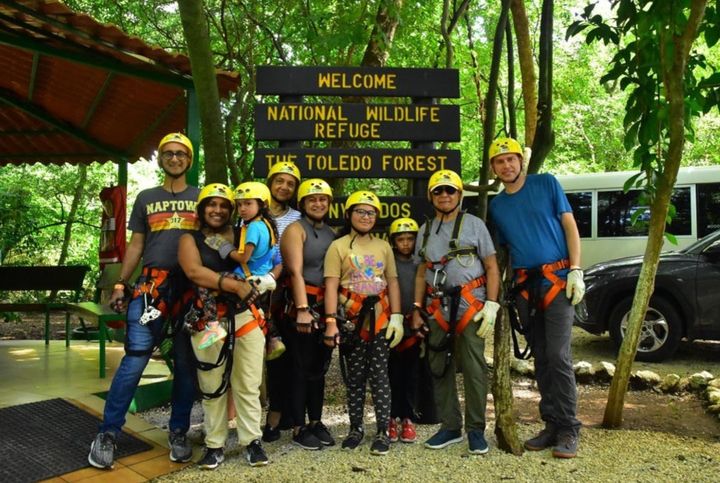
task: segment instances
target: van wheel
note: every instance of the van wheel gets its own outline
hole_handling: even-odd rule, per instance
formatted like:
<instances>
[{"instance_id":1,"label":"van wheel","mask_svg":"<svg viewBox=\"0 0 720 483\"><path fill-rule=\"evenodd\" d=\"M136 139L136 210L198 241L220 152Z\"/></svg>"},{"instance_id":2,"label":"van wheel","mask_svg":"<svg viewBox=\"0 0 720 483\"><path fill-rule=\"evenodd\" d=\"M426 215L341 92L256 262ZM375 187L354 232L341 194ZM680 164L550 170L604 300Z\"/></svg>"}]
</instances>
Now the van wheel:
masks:
<instances>
[{"instance_id":1,"label":"van wheel","mask_svg":"<svg viewBox=\"0 0 720 483\"><path fill-rule=\"evenodd\" d=\"M659 362L673 355L677 349L682 335L682 324L676 309L668 302L662 298L656 296L651 298L639 338L636 360L648 362ZM627 331L628 321L633 300L632 295L622 300L610 314L609 324L610 334L618 349Z\"/></svg>"}]
</instances>

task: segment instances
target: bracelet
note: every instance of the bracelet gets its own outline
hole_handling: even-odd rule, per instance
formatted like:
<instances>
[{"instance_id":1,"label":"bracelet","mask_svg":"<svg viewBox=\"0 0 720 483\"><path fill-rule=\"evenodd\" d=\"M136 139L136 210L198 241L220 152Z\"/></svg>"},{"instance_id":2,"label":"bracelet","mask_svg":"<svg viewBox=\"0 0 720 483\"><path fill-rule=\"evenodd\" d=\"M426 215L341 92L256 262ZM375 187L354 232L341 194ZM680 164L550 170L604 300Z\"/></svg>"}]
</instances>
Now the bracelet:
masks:
<instances>
[{"instance_id":1,"label":"bracelet","mask_svg":"<svg viewBox=\"0 0 720 483\"><path fill-rule=\"evenodd\" d=\"M268 272L271 277L275 280L277 280L277 279L273 272L271 271L269 272Z\"/></svg>"},{"instance_id":2,"label":"bracelet","mask_svg":"<svg viewBox=\"0 0 720 483\"><path fill-rule=\"evenodd\" d=\"M222 288L222 281L224 277L224 274L221 273L219 276L218 283L217 281L218 290L220 291L224 290Z\"/></svg>"},{"instance_id":3,"label":"bracelet","mask_svg":"<svg viewBox=\"0 0 720 483\"><path fill-rule=\"evenodd\" d=\"M326 313L325 316L326 320L328 318L335 319L337 315L336 313Z\"/></svg>"},{"instance_id":4,"label":"bracelet","mask_svg":"<svg viewBox=\"0 0 720 483\"><path fill-rule=\"evenodd\" d=\"M413 311L417 310L422 311L423 309L422 305L419 303L414 301L412 309Z\"/></svg>"},{"instance_id":5,"label":"bracelet","mask_svg":"<svg viewBox=\"0 0 720 483\"><path fill-rule=\"evenodd\" d=\"M116 283L113 288L115 290L120 290L125 291L126 285L122 283Z\"/></svg>"},{"instance_id":6,"label":"bracelet","mask_svg":"<svg viewBox=\"0 0 720 483\"><path fill-rule=\"evenodd\" d=\"M325 317L325 322L328 323L337 323L337 319L334 317Z\"/></svg>"},{"instance_id":7,"label":"bracelet","mask_svg":"<svg viewBox=\"0 0 720 483\"><path fill-rule=\"evenodd\" d=\"M305 304L301 305L296 305L296 310L309 310L309 305Z\"/></svg>"}]
</instances>

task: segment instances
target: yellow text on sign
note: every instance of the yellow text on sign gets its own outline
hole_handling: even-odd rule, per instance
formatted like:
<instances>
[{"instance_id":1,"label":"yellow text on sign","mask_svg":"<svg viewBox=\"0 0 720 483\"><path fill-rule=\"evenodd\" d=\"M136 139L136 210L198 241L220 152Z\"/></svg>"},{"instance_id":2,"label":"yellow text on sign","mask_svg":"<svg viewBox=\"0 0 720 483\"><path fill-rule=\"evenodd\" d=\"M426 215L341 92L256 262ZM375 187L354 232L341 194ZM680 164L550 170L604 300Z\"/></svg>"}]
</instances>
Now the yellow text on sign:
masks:
<instances>
[{"instance_id":1,"label":"yellow text on sign","mask_svg":"<svg viewBox=\"0 0 720 483\"><path fill-rule=\"evenodd\" d=\"M324 73L318 73L317 85L321 88L330 88L379 89L396 90L396 74L392 73L381 74L371 73L359 73L349 74L338 72L326 72Z\"/></svg>"}]
</instances>

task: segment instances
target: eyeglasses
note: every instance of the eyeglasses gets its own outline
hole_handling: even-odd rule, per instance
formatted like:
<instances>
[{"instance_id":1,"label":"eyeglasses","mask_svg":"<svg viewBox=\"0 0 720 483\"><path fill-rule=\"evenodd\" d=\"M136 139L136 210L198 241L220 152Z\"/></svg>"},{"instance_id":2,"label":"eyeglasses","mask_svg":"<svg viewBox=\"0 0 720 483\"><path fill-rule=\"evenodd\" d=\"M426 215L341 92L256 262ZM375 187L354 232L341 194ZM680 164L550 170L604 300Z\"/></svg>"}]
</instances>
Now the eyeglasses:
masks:
<instances>
[{"instance_id":1,"label":"eyeglasses","mask_svg":"<svg viewBox=\"0 0 720 483\"><path fill-rule=\"evenodd\" d=\"M357 214L357 215L361 217L376 218L377 214L378 213L374 210L354 209L353 212Z\"/></svg>"},{"instance_id":2,"label":"eyeglasses","mask_svg":"<svg viewBox=\"0 0 720 483\"><path fill-rule=\"evenodd\" d=\"M456 193L458 189L452 186L444 185L443 186L439 186L435 188L431 191L433 195L439 196L440 195L444 192L448 194L448 195L452 195Z\"/></svg>"},{"instance_id":3,"label":"eyeglasses","mask_svg":"<svg viewBox=\"0 0 720 483\"><path fill-rule=\"evenodd\" d=\"M172 151L168 150L161 153L161 158L165 161L169 161L176 157L179 161L183 161L189 158L189 153L182 151Z\"/></svg>"}]
</instances>

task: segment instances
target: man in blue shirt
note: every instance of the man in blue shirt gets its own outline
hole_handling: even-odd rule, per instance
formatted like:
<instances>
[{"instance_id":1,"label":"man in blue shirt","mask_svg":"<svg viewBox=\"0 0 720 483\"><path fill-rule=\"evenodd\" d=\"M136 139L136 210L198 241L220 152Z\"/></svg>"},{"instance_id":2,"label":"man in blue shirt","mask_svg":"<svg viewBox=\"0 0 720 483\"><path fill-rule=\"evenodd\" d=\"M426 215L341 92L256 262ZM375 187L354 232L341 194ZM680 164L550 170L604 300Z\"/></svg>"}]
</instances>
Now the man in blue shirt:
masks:
<instances>
[{"instance_id":1,"label":"man in blue shirt","mask_svg":"<svg viewBox=\"0 0 720 483\"><path fill-rule=\"evenodd\" d=\"M550 174L526 175L523 171L523 152L518 142L510 138L499 138L492 143L489 152L492 170L504 185L504 191L492 200L490 206L490 218L498 233L499 244L509 246L511 266L515 272L516 302L519 315L535 360L536 379L541 396L539 407L541 416L546 426L538 435L525 442L524 447L533 452L553 447L553 456L560 458L576 457L580 424L576 417L577 396L570 344L574 311L573 306L581 301L585 290L580 262L580 238L572 210L558 181Z\"/></svg>"}]
</instances>

